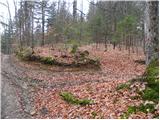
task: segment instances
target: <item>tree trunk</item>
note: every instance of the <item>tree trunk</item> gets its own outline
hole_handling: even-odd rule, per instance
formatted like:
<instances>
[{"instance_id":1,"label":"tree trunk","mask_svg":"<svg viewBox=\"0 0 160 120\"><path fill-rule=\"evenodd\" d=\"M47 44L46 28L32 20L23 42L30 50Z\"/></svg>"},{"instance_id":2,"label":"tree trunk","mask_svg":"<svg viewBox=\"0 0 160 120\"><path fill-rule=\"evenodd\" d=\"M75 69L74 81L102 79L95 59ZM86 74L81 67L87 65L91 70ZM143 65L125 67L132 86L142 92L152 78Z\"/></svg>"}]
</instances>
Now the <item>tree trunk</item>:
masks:
<instances>
[{"instance_id":1,"label":"tree trunk","mask_svg":"<svg viewBox=\"0 0 160 120\"><path fill-rule=\"evenodd\" d=\"M145 48L146 52L146 62L147 66L153 59L159 58L158 54L159 48L159 39L158 41L159 36L159 32L158 27L159 23L158 20L159 22L158 12L159 2L157 1L149 1L147 4L147 15L145 15L149 17L148 18L146 22L148 23L146 23L147 27L147 38L145 47L147 48Z\"/></svg>"},{"instance_id":2,"label":"tree trunk","mask_svg":"<svg viewBox=\"0 0 160 120\"><path fill-rule=\"evenodd\" d=\"M45 19L45 15L44 11L45 13L44 8L44 1L42 1L42 44L41 44L43 47L44 43L44 31Z\"/></svg>"},{"instance_id":3,"label":"tree trunk","mask_svg":"<svg viewBox=\"0 0 160 120\"><path fill-rule=\"evenodd\" d=\"M107 45L107 35L105 35L105 51L107 51L108 50Z\"/></svg>"},{"instance_id":4,"label":"tree trunk","mask_svg":"<svg viewBox=\"0 0 160 120\"><path fill-rule=\"evenodd\" d=\"M34 47L34 8L32 6L32 45L31 46L33 50Z\"/></svg>"}]
</instances>

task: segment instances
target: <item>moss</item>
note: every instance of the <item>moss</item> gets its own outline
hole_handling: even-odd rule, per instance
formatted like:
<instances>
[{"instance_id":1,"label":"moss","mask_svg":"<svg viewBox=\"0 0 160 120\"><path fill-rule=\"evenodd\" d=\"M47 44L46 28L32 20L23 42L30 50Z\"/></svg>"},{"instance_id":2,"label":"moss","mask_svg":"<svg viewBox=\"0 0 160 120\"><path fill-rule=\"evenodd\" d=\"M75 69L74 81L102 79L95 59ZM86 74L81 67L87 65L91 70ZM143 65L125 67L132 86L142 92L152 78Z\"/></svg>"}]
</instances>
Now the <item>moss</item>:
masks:
<instances>
[{"instance_id":1,"label":"moss","mask_svg":"<svg viewBox=\"0 0 160 120\"><path fill-rule=\"evenodd\" d=\"M43 64L48 64L53 65L55 61L52 57L41 57L40 62L45 63Z\"/></svg>"},{"instance_id":2,"label":"moss","mask_svg":"<svg viewBox=\"0 0 160 120\"><path fill-rule=\"evenodd\" d=\"M77 102L81 105L85 105L90 104L93 102L91 100L87 99L82 99L84 100L79 100L79 102Z\"/></svg>"},{"instance_id":3,"label":"moss","mask_svg":"<svg viewBox=\"0 0 160 120\"><path fill-rule=\"evenodd\" d=\"M128 89L130 85L129 83L125 83L118 85L116 89L117 90L124 89Z\"/></svg>"},{"instance_id":4,"label":"moss","mask_svg":"<svg viewBox=\"0 0 160 120\"><path fill-rule=\"evenodd\" d=\"M121 116L121 119L128 119L129 115L129 113L128 112L124 112Z\"/></svg>"},{"instance_id":5,"label":"moss","mask_svg":"<svg viewBox=\"0 0 160 120\"><path fill-rule=\"evenodd\" d=\"M131 99L134 100L139 99L141 97L137 95L138 96L131 96Z\"/></svg>"},{"instance_id":6,"label":"moss","mask_svg":"<svg viewBox=\"0 0 160 120\"><path fill-rule=\"evenodd\" d=\"M97 115L98 114L94 111L90 114L92 114L92 118L95 119Z\"/></svg>"},{"instance_id":7,"label":"moss","mask_svg":"<svg viewBox=\"0 0 160 120\"><path fill-rule=\"evenodd\" d=\"M68 103L80 105L85 105L93 103L92 102L91 100L87 99L78 99L74 97L76 96L72 96L74 95L68 92L61 92L60 95L63 99L64 100L68 102Z\"/></svg>"},{"instance_id":8,"label":"moss","mask_svg":"<svg viewBox=\"0 0 160 120\"><path fill-rule=\"evenodd\" d=\"M159 114L156 114L156 116L155 114L153 118L155 119L159 119Z\"/></svg>"},{"instance_id":9,"label":"moss","mask_svg":"<svg viewBox=\"0 0 160 120\"><path fill-rule=\"evenodd\" d=\"M141 105L137 107L137 110L145 113L152 112L156 111L155 110L154 105L152 104L145 104L147 105L142 104Z\"/></svg>"},{"instance_id":10,"label":"moss","mask_svg":"<svg viewBox=\"0 0 160 120\"><path fill-rule=\"evenodd\" d=\"M128 118L130 115L139 111L146 113L150 112L154 112L155 110L154 105L152 104L145 104L147 105L142 104L141 105L137 107L135 106L129 106L127 112L125 112L121 115L121 119L128 119Z\"/></svg>"},{"instance_id":11,"label":"moss","mask_svg":"<svg viewBox=\"0 0 160 120\"><path fill-rule=\"evenodd\" d=\"M22 48L17 51L16 50L16 54L20 59L25 60L29 60L32 55L33 52L31 48L27 47L29 48Z\"/></svg>"},{"instance_id":12,"label":"moss","mask_svg":"<svg viewBox=\"0 0 160 120\"><path fill-rule=\"evenodd\" d=\"M128 119L128 117L132 114L136 112L136 106L129 106L127 112L125 112L121 115L121 119Z\"/></svg>"},{"instance_id":13,"label":"moss","mask_svg":"<svg viewBox=\"0 0 160 120\"><path fill-rule=\"evenodd\" d=\"M84 58L89 56L89 52L86 50L82 52L81 51L80 55L83 59Z\"/></svg>"},{"instance_id":14,"label":"moss","mask_svg":"<svg viewBox=\"0 0 160 120\"><path fill-rule=\"evenodd\" d=\"M159 97L159 92L151 88L146 88L143 92L142 97L144 100L157 101L158 101Z\"/></svg>"},{"instance_id":15,"label":"moss","mask_svg":"<svg viewBox=\"0 0 160 120\"><path fill-rule=\"evenodd\" d=\"M144 75L146 83L147 81L149 85L154 85L158 83L159 83L158 77L159 73L159 66L158 59L155 59L154 61L153 59L146 69L146 71Z\"/></svg>"},{"instance_id":16,"label":"moss","mask_svg":"<svg viewBox=\"0 0 160 120\"><path fill-rule=\"evenodd\" d=\"M99 59L94 59L96 60L92 59L89 59L89 63L97 66L100 66L100 62Z\"/></svg>"},{"instance_id":17,"label":"moss","mask_svg":"<svg viewBox=\"0 0 160 120\"><path fill-rule=\"evenodd\" d=\"M17 50L16 53L17 57L23 60L30 61L34 61L44 63L42 64L54 65L66 67L79 67L84 66L91 67L100 68L100 64L99 60L95 60L88 57L89 53L90 52L86 51L80 52L81 51L76 52L78 48L77 47L79 46L75 45L73 47L73 51L71 52L75 53L74 56L74 61L71 63L67 63L59 61L51 57L43 57L39 55L36 55L32 49L30 48L22 48ZM65 58L64 56L63 58Z\"/></svg>"},{"instance_id":18,"label":"moss","mask_svg":"<svg viewBox=\"0 0 160 120\"><path fill-rule=\"evenodd\" d=\"M146 71L142 78L133 79L131 82L131 84L132 84L137 81L146 82L147 82L146 89L142 91L138 90L137 93L141 96L133 96L132 99L136 99L140 97L144 100L147 100L152 101L156 103L158 103L159 99L159 82L158 77L159 71L158 67L159 69L158 60L156 59L152 61L151 62L148 66L147 65ZM149 104L144 105L146 104L141 104L141 105L136 107L134 106L129 106L127 112L123 112L125 113L121 116L122 119L126 119L131 115L129 114L135 113L139 111L146 113L154 113L155 111L155 109L154 104L151 104L147 103ZM126 84L122 84L117 87L117 89L121 89L126 88L129 86Z\"/></svg>"},{"instance_id":19,"label":"moss","mask_svg":"<svg viewBox=\"0 0 160 120\"><path fill-rule=\"evenodd\" d=\"M134 106L129 106L127 111L130 115L131 114L136 112L136 107Z\"/></svg>"},{"instance_id":20,"label":"moss","mask_svg":"<svg viewBox=\"0 0 160 120\"><path fill-rule=\"evenodd\" d=\"M77 52L78 46L79 45L73 45L72 48L71 53L75 54Z\"/></svg>"},{"instance_id":21,"label":"moss","mask_svg":"<svg viewBox=\"0 0 160 120\"><path fill-rule=\"evenodd\" d=\"M158 59L155 59L154 61L153 59L146 69L146 71L144 75L144 81L147 82L147 86L145 90L144 90L142 94L142 98L145 100L157 101L158 103L159 99L159 78L158 80L159 72L159 64Z\"/></svg>"},{"instance_id":22,"label":"moss","mask_svg":"<svg viewBox=\"0 0 160 120\"><path fill-rule=\"evenodd\" d=\"M62 92L61 94L60 92L60 95L63 99L69 103L73 104L77 104L78 100L76 99L75 98L71 93L66 92Z\"/></svg>"}]
</instances>

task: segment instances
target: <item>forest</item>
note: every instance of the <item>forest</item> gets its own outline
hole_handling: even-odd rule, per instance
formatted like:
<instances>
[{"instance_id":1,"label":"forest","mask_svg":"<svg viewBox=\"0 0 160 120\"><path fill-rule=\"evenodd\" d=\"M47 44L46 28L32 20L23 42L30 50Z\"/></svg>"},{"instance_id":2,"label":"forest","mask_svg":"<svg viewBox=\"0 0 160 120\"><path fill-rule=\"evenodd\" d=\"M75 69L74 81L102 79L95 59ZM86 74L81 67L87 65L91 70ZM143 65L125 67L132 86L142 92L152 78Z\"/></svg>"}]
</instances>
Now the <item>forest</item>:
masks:
<instances>
[{"instance_id":1,"label":"forest","mask_svg":"<svg viewBox=\"0 0 160 120\"><path fill-rule=\"evenodd\" d=\"M0 1L2 9L0 15L1 64L1 118L4 119L29 119L117 119L159 119L159 1L121 1L115 0L111 1L95 0L10 0Z\"/></svg>"}]
</instances>

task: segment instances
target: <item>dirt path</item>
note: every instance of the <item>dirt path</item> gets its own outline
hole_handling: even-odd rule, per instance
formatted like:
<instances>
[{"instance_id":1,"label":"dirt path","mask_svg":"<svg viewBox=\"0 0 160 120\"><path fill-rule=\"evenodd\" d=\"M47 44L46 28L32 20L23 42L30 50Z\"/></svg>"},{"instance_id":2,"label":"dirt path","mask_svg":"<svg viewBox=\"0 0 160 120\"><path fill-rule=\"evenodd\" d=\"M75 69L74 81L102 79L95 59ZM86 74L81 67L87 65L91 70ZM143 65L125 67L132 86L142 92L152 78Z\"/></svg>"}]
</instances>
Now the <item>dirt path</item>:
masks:
<instances>
[{"instance_id":1,"label":"dirt path","mask_svg":"<svg viewBox=\"0 0 160 120\"><path fill-rule=\"evenodd\" d=\"M49 84L48 83L47 81L41 80L32 79L27 76L26 73L29 72L31 73L34 72L42 73L43 69L41 72L39 70L37 71L28 69L24 67L24 68L13 63L14 62L10 55L2 55L2 69L1 73L2 77L1 82L2 87L1 102L1 118L6 118L10 119L17 118L21 119L22 118L32 118L32 115L31 115L34 110L33 101L34 95L38 89L39 88L45 88L49 89L58 88L62 88L72 86L86 84L84 83L105 82L102 80L98 80L98 79L93 81L87 80L81 81L83 80L72 81L74 80L60 81L54 81Z\"/></svg>"},{"instance_id":2,"label":"dirt path","mask_svg":"<svg viewBox=\"0 0 160 120\"><path fill-rule=\"evenodd\" d=\"M2 59L1 61L2 65L2 69L1 73L2 77L1 82L2 87L1 102L1 118L6 119L6 118L11 119L18 118L16 119L27 118L32 118L32 115L31 115L34 110L33 102L33 97L36 92L37 88L45 88L49 89L58 88L62 88L72 86L86 84L84 83L105 82L102 80L98 80L98 79L93 81L87 80L82 81L82 80L73 81L73 80L55 82L55 81L49 84L48 83L47 81L43 81L29 78L28 77L26 74L26 72L31 72L31 70L24 68L13 63L13 61L9 55L3 55L2 53ZM32 70L32 71L37 72L37 71Z\"/></svg>"},{"instance_id":3,"label":"dirt path","mask_svg":"<svg viewBox=\"0 0 160 120\"><path fill-rule=\"evenodd\" d=\"M10 57L11 56L6 55L2 55L2 67L1 65L2 69L1 74L2 75L1 82L1 101L1 118L6 119L6 118L9 119L20 118L18 119L25 118L31 118L31 117L26 111L25 113L24 103L23 105L24 101L23 99L22 101L22 97L24 93L24 87L21 83L17 82L20 81L18 77L17 77L19 73L15 70L15 68L11 66Z\"/></svg>"}]
</instances>

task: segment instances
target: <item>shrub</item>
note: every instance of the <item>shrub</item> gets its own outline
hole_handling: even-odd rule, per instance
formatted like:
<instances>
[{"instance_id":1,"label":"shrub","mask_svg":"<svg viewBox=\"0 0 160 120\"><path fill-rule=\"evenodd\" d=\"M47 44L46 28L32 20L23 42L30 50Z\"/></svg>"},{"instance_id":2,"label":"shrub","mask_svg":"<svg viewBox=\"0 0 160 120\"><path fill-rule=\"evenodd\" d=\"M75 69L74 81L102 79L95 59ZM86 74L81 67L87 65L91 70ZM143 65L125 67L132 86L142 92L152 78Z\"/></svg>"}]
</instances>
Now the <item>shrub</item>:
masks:
<instances>
[{"instance_id":1,"label":"shrub","mask_svg":"<svg viewBox=\"0 0 160 120\"><path fill-rule=\"evenodd\" d=\"M60 95L63 99L69 103L74 104L81 105L85 105L93 103L92 102L92 101L88 99L84 99L80 100L76 98L75 99L75 95L74 97L73 94L66 92L61 92Z\"/></svg>"}]
</instances>

